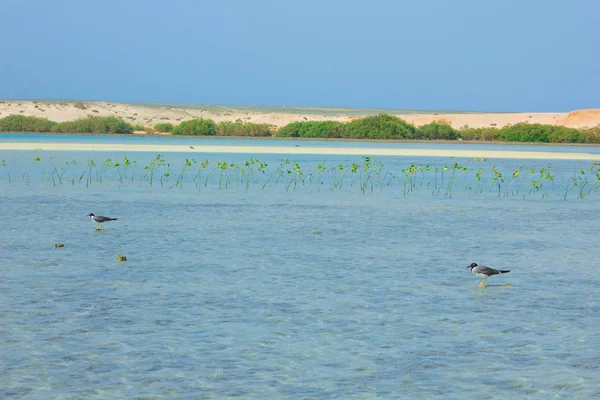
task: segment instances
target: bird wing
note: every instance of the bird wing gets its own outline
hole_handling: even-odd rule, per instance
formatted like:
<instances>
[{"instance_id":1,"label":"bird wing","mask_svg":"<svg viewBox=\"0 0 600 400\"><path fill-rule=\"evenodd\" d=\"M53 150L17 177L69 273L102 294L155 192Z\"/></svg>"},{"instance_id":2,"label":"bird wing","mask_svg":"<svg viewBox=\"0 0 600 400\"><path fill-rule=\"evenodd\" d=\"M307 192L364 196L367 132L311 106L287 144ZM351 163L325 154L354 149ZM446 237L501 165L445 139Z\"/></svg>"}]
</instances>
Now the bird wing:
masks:
<instances>
[{"instance_id":1,"label":"bird wing","mask_svg":"<svg viewBox=\"0 0 600 400\"><path fill-rule=\"evenodd\" d=\"M103 216L96 216L95 215L94 220L99 223L115 220L116 220L116 218L112 218Z\"/></svg>"},{"instance_id":2,"label":"bird wing","mask_svg":"<svg viewBox=\"0 0 600 400\"><path fill-rule=\"evenodd\" d=\"M479 266L476 268L476 272L482 274L490 276L491 275L499 274L502 273L498 270L485 266Z\"/></svg>"}]
</instances>

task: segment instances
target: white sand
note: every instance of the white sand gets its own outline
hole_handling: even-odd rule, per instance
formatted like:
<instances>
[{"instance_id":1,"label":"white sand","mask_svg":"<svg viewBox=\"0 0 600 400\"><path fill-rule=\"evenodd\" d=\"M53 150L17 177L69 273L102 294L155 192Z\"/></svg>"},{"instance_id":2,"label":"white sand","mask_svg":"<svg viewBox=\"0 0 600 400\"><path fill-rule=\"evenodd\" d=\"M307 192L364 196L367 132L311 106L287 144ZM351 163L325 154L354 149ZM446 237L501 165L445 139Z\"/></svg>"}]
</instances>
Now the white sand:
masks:
<instances>
[{"instance_id":1,"label":"white sand","mask_svg":"<svg viewBox=\"0 0 600 400\"><path fill-rule=\"evenodd\" d=\"M113 116L121 118L129 123L151 127L159 123L170 123L175 124L195 118L207 118L217 122L226 121L240 121L271 124L277 128L298 121L319 121L330 120L346 122L372 114L373 110L318 108L256 108L228 106L205 106L183 107L146 104L140 105L104 102L81 102L85 109L78 108L74 102L23 101L5 100L0 102L0 118L13 114L46 118L59 122L78 119L88 116ZM418 126L435 121L446 121L457 129L467 125L471 127L500 127L521 122L549 124L578 128L596 126L600 124L600 108L590 110L579 110L568 113L451 113L447 114L431 113L404 113L391 110L386 111Z\"/></svg>"},{"instance_id":2,"label":"white sand","mask_svg":"<svg viewBox=\"0 0 600 400\"><path fill-rule=\"evenodd\" d=\"M0 143L0 150L79 151L108 151L131 152L153 152L157 153L174 152L197 153L234 153L257 154L311 154L336 155L393 156L455 157L468 158L499 158L522 159L543 159L554 160L561 159L584 160L600 160L600 154L580 153L534 152L512 151L466 150L445 150L411 149L354 148L287 147L283 146L212 146L194 145L193 149L188 145L152 145L108 144L51 143Z\"/></svg>"}]
</instances>

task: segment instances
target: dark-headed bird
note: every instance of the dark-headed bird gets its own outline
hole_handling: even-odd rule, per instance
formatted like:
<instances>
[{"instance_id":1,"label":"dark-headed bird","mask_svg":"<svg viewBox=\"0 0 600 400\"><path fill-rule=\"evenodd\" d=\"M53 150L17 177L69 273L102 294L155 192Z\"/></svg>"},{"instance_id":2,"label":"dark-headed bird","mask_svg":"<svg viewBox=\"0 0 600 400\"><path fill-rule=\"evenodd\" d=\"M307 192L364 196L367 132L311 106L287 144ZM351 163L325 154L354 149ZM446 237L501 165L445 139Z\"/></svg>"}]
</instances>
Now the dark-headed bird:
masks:
<instances>
[{"instance_id":1,"label":"dark-headed bird","mask_svg":"<svg viewBox=\"0 0 600 400\"><path fill-rule=\"evenodd\" d=\"M91 221L96 222L97 226L96 230L101 230L101 224L108 221L113 221L119 219L117 218L113 218L102 216L96 216L95 214L91 213L86 216L90 217Z\"/></svg>"},{"instance_id":2,"label":"dark-headed bird","mask_svg":"<svg viewBox=\"0 0 600 400\"><path fill-rule=\"evenodd\" d=\"M499 270L491 268L487 266L479 266L475 263L471 263L466 269L471 269L471 272L482 279L479 287L485 287L484 280L492 276L507 273L511 270Z\"/></svg>"}]
</instances>

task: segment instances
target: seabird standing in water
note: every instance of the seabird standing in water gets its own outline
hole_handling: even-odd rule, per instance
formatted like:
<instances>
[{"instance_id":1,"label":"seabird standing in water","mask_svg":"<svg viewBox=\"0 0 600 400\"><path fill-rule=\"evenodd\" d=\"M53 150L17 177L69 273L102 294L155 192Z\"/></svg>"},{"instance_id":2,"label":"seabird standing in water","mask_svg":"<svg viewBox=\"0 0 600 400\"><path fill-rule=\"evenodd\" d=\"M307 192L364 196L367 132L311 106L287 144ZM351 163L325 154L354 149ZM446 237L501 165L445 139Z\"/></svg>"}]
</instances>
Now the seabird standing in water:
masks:
<instances>
[{"instance_id":1,"label":"seabird standing in water","mask_svg":"<svg viewBox=\"0 0 600 400\"><path fill-rule=\"evenodd\" d=\"M95 214L91 213L86 216L90 217L91 221L96 222L97 226L96 230L101 230L101 224L108 221L113 221L119 219L117 218L113 218L102 216L96 216Z\"/></svg>"},{"instance_id":2,"label":"seabird standing in water","mask_svg":"<svg viewBox=\"0 0 600 400\"><path fill-rule=\"evenodd\" d=\"M466 269L471 269L471 272L482 279L479 287L485 287L484 280L489 277L510 272L510 270L499 270L491 268L487 266L479 266L475 263L471 263Z\"/></svg>"}]
</instances>

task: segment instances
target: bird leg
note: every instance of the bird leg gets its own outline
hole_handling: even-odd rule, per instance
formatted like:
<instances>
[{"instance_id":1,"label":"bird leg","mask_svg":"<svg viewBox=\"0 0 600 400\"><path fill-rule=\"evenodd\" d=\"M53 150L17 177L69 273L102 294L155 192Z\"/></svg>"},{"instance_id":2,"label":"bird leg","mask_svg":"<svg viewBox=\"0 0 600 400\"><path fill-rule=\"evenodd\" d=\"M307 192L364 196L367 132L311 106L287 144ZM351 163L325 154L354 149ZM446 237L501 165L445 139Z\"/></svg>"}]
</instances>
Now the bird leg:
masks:
<instances>
[{"instance_id":1,"label":"bird leg","mask_svg":"<svg viewBox=\"0 0 600 400\"><path fill-rule=\"evenodd\" d=\"M484 280L486 279L484 278L483 277L479 286L483 288L484 286L485 288Z\"/></svg>"},{"instance_id":2,"label":"bird leg","mask_svg":"<svg viewBox=\"0 0 600 400\"><path fill-rule=\"evenodd\" d=\"M98 222L96 230L101 230L101 224L99 223Z\"/></svg>"}]
</instances>

